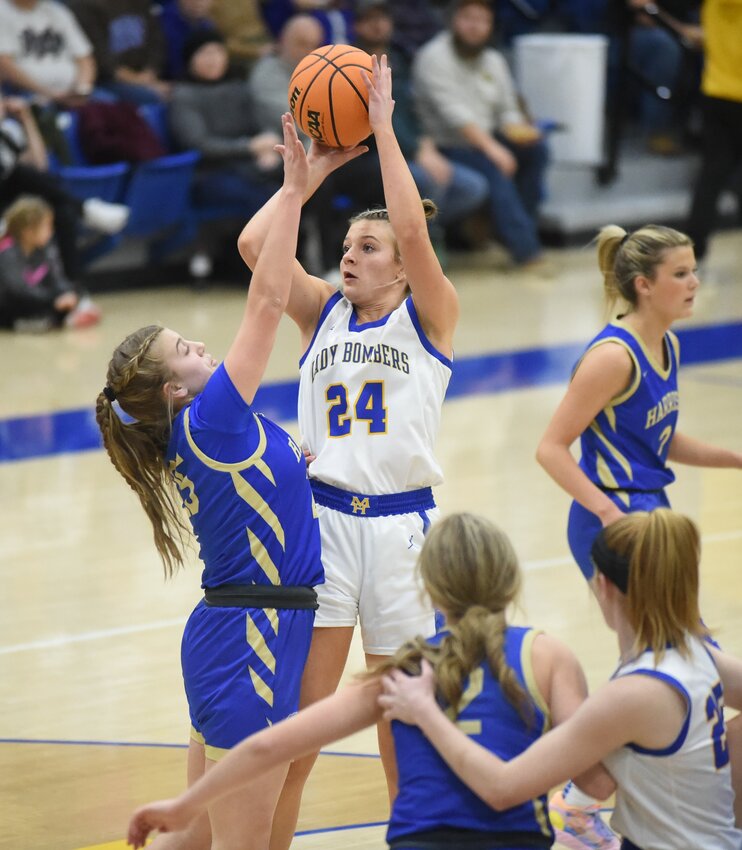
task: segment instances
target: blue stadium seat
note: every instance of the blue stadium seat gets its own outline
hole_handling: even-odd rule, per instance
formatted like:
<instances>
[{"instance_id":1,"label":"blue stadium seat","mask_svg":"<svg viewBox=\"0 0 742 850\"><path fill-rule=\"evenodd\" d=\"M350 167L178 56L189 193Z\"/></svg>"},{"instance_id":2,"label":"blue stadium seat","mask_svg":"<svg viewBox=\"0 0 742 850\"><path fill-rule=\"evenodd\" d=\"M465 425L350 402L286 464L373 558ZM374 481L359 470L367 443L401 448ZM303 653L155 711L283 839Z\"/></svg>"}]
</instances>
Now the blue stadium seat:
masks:
<instances>
[{"instance_id":1,"label":"blue stadium seat","mask_svg":"<svg viewBox=\"0 0 742 850\"><path fill-rule=\"evenodd\" d=\"M126 226L120 233L104 238L89 248L84 254L84 260L89 263L114 249L127 237L143 237L151 240L150 250L154 259L161 259L165 253L157 243L171 240L181 230L189 232L192 226L191 221L190 193L194 168L200 156L195 150L166 156L140 164L133 168L121 202L130 207L131 213ZM173 240L170 244L175 248L180 240Z\"/></svg>"}]
</instances>

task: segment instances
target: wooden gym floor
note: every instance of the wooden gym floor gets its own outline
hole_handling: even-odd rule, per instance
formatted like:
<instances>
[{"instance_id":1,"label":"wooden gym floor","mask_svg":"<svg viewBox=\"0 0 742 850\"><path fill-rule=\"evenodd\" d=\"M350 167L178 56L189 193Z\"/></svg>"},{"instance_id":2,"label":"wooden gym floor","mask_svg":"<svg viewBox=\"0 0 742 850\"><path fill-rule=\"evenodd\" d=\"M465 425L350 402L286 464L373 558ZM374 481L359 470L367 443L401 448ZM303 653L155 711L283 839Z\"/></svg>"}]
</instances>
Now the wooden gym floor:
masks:
<instances>
[{"instance_id":1,"label":"wooden gym floor","mask_svg":"<svg viewBox=\"0 0 742 850\"><path fill-rule=\"evenodd\" d=\"M195 563L171 582L165 582L143 512L97 445L90 407L103 384L109 353L128 331L157 319L208 345L215 357L223 356L242 309L243 291L216 285L201 293L184 286L107 294L97 298L106 316L99 328L41 336L0 335L0 360L5 364L0 395L0 572L3 590L0 648L0 850L75 850L94 847L121 848L127 817L136 804L178 792L183 785L188 722L179 666L179 644L184 620L199 597L199 573ZM445 406L438 449L447 479L436 495L444 512L465 509L487 514L511 534L524 566L526 582L520 621L529 621L567 640L583 662L592 688L608 678L616 658L615 643L568 552L564 534L568 499L533 461L535 445L560 397L577 351L602 324L601 285L592 248L551 251L549 277L497 271L487 254L452 259L449 273L461 293L462 317L457 337L457 373ZM698 437L741 450L742 367L742 237L731 231L716 236L694 318L681 326L686 364L681 372L681 429ZM321 757L307 790L295 848L384 848L385 789L372 730L336 744ZM740 569L742 550L742 479L739 472L680 468L670 492L674 506L699 521L703 534L703 612L725 649L742 655ZM298 337L288 320L283 324L266 380L271 386L264 399L295 433L289 398L297 375ZM348 673L361 668L362 654L355 643Z\"/></svg>"}]
</instances>

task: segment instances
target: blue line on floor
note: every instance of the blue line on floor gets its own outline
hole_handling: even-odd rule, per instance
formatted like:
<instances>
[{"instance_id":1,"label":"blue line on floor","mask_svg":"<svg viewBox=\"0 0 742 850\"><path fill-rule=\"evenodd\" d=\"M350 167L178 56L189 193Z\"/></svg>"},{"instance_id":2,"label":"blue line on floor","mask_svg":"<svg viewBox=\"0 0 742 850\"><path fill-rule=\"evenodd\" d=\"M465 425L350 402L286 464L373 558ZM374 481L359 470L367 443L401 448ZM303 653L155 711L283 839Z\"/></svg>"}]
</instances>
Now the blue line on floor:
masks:
<instances>
[{"instance_id":1,"label":"blue line on floor","mask_svg":"<svg viewBox=\"0 0 742 850\"><path fill-rule=\"evenodd\" d=\"M144 748L187 749L188 743L140 742L93 740L45 739L11 738L0 738L0 744L54 745L63 746L98 746ZM362 758L379 759L380 755L372 753L359 753L340 751L323 751L319 754L325 756L355 758Z\"/></svg>"},{"instance_id":2,"label":"blue line on floor","mask_svg":"<svg viewBox=\"0 0 742 850\"><path fill-rule=\"evenodd\" d=\"M446 399L486 393L490 394L551 384L566 384L573 366L584 348L584 344L566 344L457 358ZM0 420L0 463L64 454L99 450L102 444L92 407ZM678 332L681 345L682 366L715 362L742 357L742 321L689 328ZM298 381L285 381L264 385L256 394L254 407L271 419L286 422L296 420Z\"/></svg>"}]
</instances>

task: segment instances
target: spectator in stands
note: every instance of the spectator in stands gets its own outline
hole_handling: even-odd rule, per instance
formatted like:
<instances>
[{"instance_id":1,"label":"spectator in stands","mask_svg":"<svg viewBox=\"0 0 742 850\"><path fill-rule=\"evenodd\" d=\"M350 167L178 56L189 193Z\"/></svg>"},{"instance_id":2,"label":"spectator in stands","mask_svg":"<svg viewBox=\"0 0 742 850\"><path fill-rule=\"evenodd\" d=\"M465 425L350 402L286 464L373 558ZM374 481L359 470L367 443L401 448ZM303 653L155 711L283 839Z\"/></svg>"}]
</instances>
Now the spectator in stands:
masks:
<instances>
[{"instance_id":1,"label":"spectator in stands","mask_svg":"<svg viewBox=\"0 0 742 850\"><path fill-rule=\"evenodd\" d=\"M700 47L700 30L697 23L698 0L662 0L657 4L644 0L626 0L633 17L628 33L628 65L640 76L642 84L638 96L638 115L640 127L646 135L647 147L651 152L663 155L674 155L682 152L681 135L682 108L688 105L682 101L698 89L698 75L689 65L688 51ZM645 7L660 11L650 16L644 12Z\"/></svg>"},{"instance_id":2,"label":"spectator in stands","mask_svg":"<svg viewBox=\"0 0 742 850\"><path fill-rule=\"evenodd\" d=\"M0 0L0 78L13 92L63 104L78 103L92 92L96 77L96 67L90 42L73 15L63 4L54 0Z\"/></svg>"},{"instance_id":3,"label":"spectator in stands","mask_svg":"<svg viewBox=\"0 0 742 850\"><path fill-rule=\"evenodd\" d=\"M175 142L180 148L197 150L202 153L192 193L196 206L225 207L242 222L264 204L280 185L282 166L281 155L273 148L282 139L275 131L262 132L255 118L255 112L247 81L229 76L229 58L223 38L216 30L204 29L191 35L184 46L184 58L188 76L186 81L175 84L169 111L170 128Z\"/></svg>"},{"instance_id":4,"label":"spectator in stands","mask_svg":"<svg viewBox=\"0 0 742 850\"><path fill-rule=\"evenodd\" d=\"M22 195L32 194L43 198L54 212L56 238L61 256L62 268L67 279L76 283L81 275L77 243L80 222L99 231L110 234L120 231L127 222L129 210L126 206L108 203L96 198L80 201L65 190L56 176L47 172L48 162L46 149L28 103L20 98L0 98L0 213Z\"/></svg>"},{"instance_id":5,"label":"spectator in stands","mask_svg":"<svg viewBox=\"0 0 742 850\"><path fill-rule=\"evenodd\" d=\"M742 0L704 0L701 20L704 37L705 63L702 82L703 127L702 132L702 163L696 181L687 232L694 241L696 258L703 259L708 251L708 240L718 221L717 204L722 191L730 182L736 171L738 178L742 173Z\"/></svg>"},{"instance_id":6,"label":"spectator in stands","mask_svg":"<svg viewBox=\"0 0 742 850\"><path fill-rule=\"evenodd\" d=\"M403 3L390 3L394 27L392 43L396 49L410 59L418 49L444 28L443 6L446 0L407 0Z\"/></svg>"},{"instance_id":7,"label":"spectator in stands","mask_svg":"<svg viewBox=\"0 0 742 850\"><path fill-rule=\"evenodd\" d=\"M100 310L65 277L54 240L54 217L52 207L42 199L34 196L22 196L5 211L4 221L5 229L0 239L0 327L24 331L43 331L64 326L79 328L97 323L101 316Z\"/></svg>"},{"instance_id":8,"label":"spectator in stands","mask_svg":"<svg viewBox=\"0 0 742 850\"><path fill-rule=\"evenodd\" d=\"M185 67L183 53L186 41L190 35L203 29L215 29L215 22L210 18L213 0L169 0L162 7L159 20L162 31L165 49L164 78L171 81L182 79L185 75Z\"/></svg>"},{"instance_id":9,"label":"spectator in stands","mask_svg":"<svg viewBox=\"0 0 742 850\"><path fill-rule=\"evenodd\" d=\"M257 60L248 77L248 85L254 106L255 118L261 130L281 131L281 118L288 108L287 94L290 78L297 64L303 57L322 44L323 31L321 25L317 19L309 15L301 14L289 18L280 33L274 49Z\"/></svg>"},{"instance_id":10,"label":"spectator in stands","mask_svg":"<svg viewBox=\"0 0 742 850\"><path fill-rule=\"evenodd\" d=\"M166 101L170 94L170 83L162 79L165 55L162 35L156 12L149 0L66 0L92 43L99 72L98 86L116 98L138 104L151 104Z\"/></svg>"},{"instance_id":11,"label":"spectator in stands","mask_svg":"<svg viewBox=\"0 0 742 850\"><path fill-rule=\"evenodd\" d=\"M408 56L394 46L394 25L392 5L384 0L356 0L355 13L356 45L376 56L387 54L394 78L395 105L392 119L395 132L421 196L434 200L440 213L432 224L431 238L440 250L444 229L453 223L458 222L483 205L488 195L487 179L477 170L451 160L442 154L432 137L424 133L415 111L411 88L411 71ZM353 169L354 163L350 162L346 168Z\"/></svg>"},{"instance_id":12,"label":"spectator in stands","mask_svg":"<svg viewBox=\"0 0 742 850\"><path fill-rule=\"evenodd\" d=\"M277 38L289 18L296 14L306 13L316 17L323 27L323 44L336 43L351 43L352 38L353 5L351 0L263 0L260 5L261 13L273 37Z\"/></svg>"},{"instance_id":13,"label":"spectator in stands","mask_svg":"<svg viewBox=\"0 0 742 850\"><path fill-rule=\"evenodd\" d=\"M489 185L489 210L492 227L519 266L530 266L542 260L542 250L537 227L537 212L547 158L547 149L539 131L529 122L521 108L510 72L502 55L489 45L494 25L494 11L487 0L456 0L452 5L449 27L417 51L413 64L414 90L423 126L445 156L454 161L475 169L485 176Z\"/></svg>"},{"instance_id":14,"label":"spectator in stands","mask_svg":"<svg viewBox=\"0 0 742 850\"><path fill-rule=\"evenodd\" d=\"M240 0L239 4L231 0L213 0L212 17L218 30L225 35L225 40L231 64L240 68L246 75L260 57L270 50L272 45L272 38L261 13L259 0Z\"/></svg>"}]
</instances>

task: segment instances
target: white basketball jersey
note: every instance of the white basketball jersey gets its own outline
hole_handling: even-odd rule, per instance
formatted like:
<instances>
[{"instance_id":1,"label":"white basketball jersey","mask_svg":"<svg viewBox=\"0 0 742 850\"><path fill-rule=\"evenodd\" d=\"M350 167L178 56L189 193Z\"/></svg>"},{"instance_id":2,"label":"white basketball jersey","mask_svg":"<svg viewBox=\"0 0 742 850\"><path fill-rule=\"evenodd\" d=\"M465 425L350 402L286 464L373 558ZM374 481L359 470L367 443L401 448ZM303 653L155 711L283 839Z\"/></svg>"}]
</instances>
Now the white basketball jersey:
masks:
<instances>
[{"instance_id":1,"label":"white basketball jersey","mask_svg":"<svg viewBox=\"0 0 742 850\"><path fill-rule=\"evenodd\" d=\"M649 750L629 744L602 760L618 784L615 811L611 821L612 827L638 847L653 850L738 850L742 847L742 832L734 827L733 808L734 798L723 717L723 693L718 671L703 642L693 638L690 643L691 654L686 660L674 649L669 649L655 669L653 653L647 651L635 661L620 668L615 676L641 673L659 678L677 689L687 702L688 712L684 726L675 742L663 750Z\"/></svg>"},{"instance_id":2,"label":"white basketball jersey","mask_svg":"<svg viewBox=\"0 0 742 850\"><path fill-rule=\"evenodd\" d=\"M423 332L411 297L384 319L359 326L352 304L338 292L331 297L322 313L315 335L300 363L299 422L303 446L317 457L309 468L309 476L342 489L374 495L386 495L436 485L442 482L442 472L433 452L440 421L441 408L451 373L451 361L435 349Z\"/></svg>"}]
</instances>

